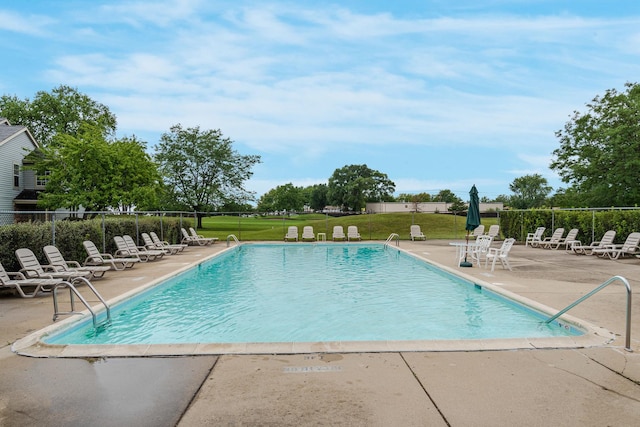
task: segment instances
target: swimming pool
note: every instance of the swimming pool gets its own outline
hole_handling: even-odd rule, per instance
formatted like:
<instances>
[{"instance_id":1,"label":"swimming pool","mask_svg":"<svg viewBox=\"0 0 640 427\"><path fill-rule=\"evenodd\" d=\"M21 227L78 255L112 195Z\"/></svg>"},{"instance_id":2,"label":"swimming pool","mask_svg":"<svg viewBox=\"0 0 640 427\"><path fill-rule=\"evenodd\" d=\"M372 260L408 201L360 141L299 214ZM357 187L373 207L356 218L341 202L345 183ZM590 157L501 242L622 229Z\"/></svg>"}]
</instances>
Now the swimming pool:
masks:
<instances>
[{"instance_id":1,"label":"swimming pool","mask_svg":"<svg viewBox=\"0 0 640 427\"><path fill-rule=\"evenodd\" d=\"M474 282L463 279L394 248L376 244L245 244L210 260L112 308L112 324L96 331L90 322L75 324L44 339L47 344L59 345L70 344L96 345L205 343L353 342L406 342L428 340L466 340L576 336L585 332L566 323L542 324L545 316L536 310L517 303Z\"/></svg>"}]
</instances>

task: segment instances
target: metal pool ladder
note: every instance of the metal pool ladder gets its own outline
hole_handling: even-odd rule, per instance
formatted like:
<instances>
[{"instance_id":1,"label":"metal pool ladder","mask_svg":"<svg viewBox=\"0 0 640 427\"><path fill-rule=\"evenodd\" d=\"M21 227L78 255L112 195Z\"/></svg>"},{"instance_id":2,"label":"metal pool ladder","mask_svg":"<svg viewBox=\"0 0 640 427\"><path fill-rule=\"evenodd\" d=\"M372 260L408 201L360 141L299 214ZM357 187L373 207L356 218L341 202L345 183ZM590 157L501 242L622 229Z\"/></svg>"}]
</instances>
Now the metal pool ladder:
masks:
<instances>
[{"instance_id":1,"label":"metal pool ladder","mask_svg":"<svg viewBox=\"0 0 640 427\"><path fill-rule=\"evenodd\" d=\"M400 236L396 233L391 233L384 243L384 245L385 249L388 245L389 247L390 242L395 239L396 241L396 246L399 246L399 242Z\"/></svg>"},{"instance_id":2,"label":"metal pool ladder","mask_svg":"<svg viewBox=\"0 0 640 427\"><path fill-rule=\"evenodd\" d=\"M632 300L632 291L629 282L623 276L614 276L587 294L577 300L556 314L545 321L546 325L551 322L569 310L615 281L620 281L625 285L627 293L626 324L626 329L625 350L632 352L630 343L631 337L631 322Z\"/></svg>"},{"instance_id":3,"label":"metal pool ladder","mask_svg":"<svg viewBox=\"0 0 640 427\"><path fill-rule=\"evenodd\" d=\"M70 281L64 281L54 286L53 291L53 298L54 310L53 321L56 321L60 315L73 314L80 314L80 312L75 311L75 296L79 299L92 315L94 328L98 328L97 317L95 312L83 296L79 293L74 284L80 281L87 285L89 288L105 307L106 311L106 321L102 324L110 323L111 319L110 308L108 305L89 280L83 277L78 277ZM68 288L70 292L70 311L65 312L61 312L58 305L57 292L58 288Z\"/></svg>"},{"instance_id":4,"label":"metal pool ladder","mask_svg":"<svg viewBox=\"0 0 640 427\"><path fill-rule=\"evenodd\" d=\"M240 243L236 236L233 234L231 234L227 236L227 247L231 246L230 245L230 240L233 240L236 244L237 245L241 244Z\"/></svg>"}]
</instances>

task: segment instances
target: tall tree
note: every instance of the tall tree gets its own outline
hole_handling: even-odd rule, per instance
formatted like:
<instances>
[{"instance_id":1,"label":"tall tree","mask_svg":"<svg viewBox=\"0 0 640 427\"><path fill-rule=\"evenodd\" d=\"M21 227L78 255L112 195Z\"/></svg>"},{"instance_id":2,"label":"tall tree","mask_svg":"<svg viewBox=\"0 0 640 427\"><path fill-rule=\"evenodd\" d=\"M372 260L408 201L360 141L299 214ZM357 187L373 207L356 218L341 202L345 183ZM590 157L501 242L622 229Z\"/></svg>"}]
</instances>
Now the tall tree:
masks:
<instances>
[{"instance_id":1,"label":"tall tree","mask_svg":"<svg viewBox=\"0 0 640 427\"><path fill-rule=\"evenodd\" d=\"M563 181L570 184L574 194L579 194L587 206L634 206L640 199L640 129L640 85L636 83L626 83L624 93L610 88L602 97L597 96L587 105L587 111L583 113L576 111L563 128L555 133L560 142L560 147L555 150L551 168L557 171Z\"/></svg>"},{"instance_id":2,"label":"tall tree","mask_svg":"<svg viewBox=\"0 0 640 427\"><path fill-rule=\"evenodd\" d=\"M462 202L463 203L462 199L450 190L449 189L440 190L438 194L434 196L433 200L437 202L454 203Z\"/></svg>"},{"instance_id":3,"label":"tall tree","mask_svg":"<svg viewBox=\"0 0 640 427\"><path fill-rule=\"evenodd\" d=\"M47 178L46 190L39 198L38 204L49 209L83 207L88 211L97 211L112 208L130 207L148 203L157 192L159 180L156 166L145 151L145 143L132 138L110 141L105 140L100 127L83 122L74 136L67 134L57 134L49 146L44 147L34 155L35 161L34 167L39 175Z\"/></svg>"},{"instance_id":4,"label":"tall tree","mask_svg":"<svg viewBox=\"0 0 640 427\"><path fill-rule=\"evenodd\" d=\"M292 183L289 183L272 189L261 197L257 206L258 211L263 212L284 211L282 210L293 211L301 211L304 205L303 188L294 186Z\"/></svg>"},{"instance_id":5,"label":"tall tree","mask_svg":"<svg viewBox=\"0 0 640 427\"><path fill-rule=\"evenodd\" d=\"M548 185L548 181L538 173L517 178L509 185L510 190L514 193L510 199L510 204L513 208L524 209L539 207L543 206L549 193L552 191L552 187Z\"/></svg>"},{"instance_id":6,"label":"tall tree","mask_svg":"<svg viewBox=\"0 0 640 427\"><path fill-rule=\"evenodd\" d=\"M327 194L328 196L328 188L327 184L316 184L310 187L309 186L310 194L309 199L307 202L311 208L316 211L321 211L329 204Z\"/></svg>"},{"instance_id":7,"label":"tall tree","mask_svg":"<svg viewBox=\"0 0 640 427\"><path fill-rule=\"evenodd\" d=\"M328 182L328 198L330 202L348 210L359 210L365 207L366 201L392 200L392 194L395 190L395 183L388 179L387 175L381 172L368 168L366 164L361 165L348 165L335 170Z\"/></svg>"},{"instance_id":8,"label":"tall tree","mask_svg":"<svg viewBox=\"0 0 640 427\"><path fill-rule=\"evenodd\" d=\"M244 184L253 174L252 167L261 161L258 155L241 155L233 149L233 140L223 137L221 130L202 130L198 127L184 128L178 124L171 127L169 132L163 134L157 147L155 157L166 185L171 191L176 202L184 208L198 212L211 211L229 202L243 203L253 198L253 194L244 188ZM201 226L201 216L198 215L198 226Z\"/></svg>"},{"instance_id":9,"label":"tall tree","mask_svg":"<svg viewBox=\"0 0 640 427\"><path fill-rule=\"evenodd\" d=\"M0 116L7 118L12 125L25 125L41 146L46 146L52 143L56 135L65 135L77 136L82 123L90 124L101 133L104 138L113 137L115 133L117 121L115 115L111 113L108 107L81 93L77 89L65 85L61 85L50 92L41 91L37 92L33 100L26 99L22 100L15 96L3 95L0 99Z\"/></svg>"}]
</instances>

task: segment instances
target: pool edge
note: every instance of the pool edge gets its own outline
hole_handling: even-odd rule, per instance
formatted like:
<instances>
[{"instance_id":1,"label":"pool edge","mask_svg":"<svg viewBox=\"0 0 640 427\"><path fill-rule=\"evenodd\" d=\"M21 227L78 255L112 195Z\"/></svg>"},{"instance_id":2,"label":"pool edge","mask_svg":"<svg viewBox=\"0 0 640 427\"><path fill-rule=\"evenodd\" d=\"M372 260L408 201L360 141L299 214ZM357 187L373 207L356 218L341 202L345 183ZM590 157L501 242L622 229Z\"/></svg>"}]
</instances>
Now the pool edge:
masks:
<instances>
[{"instance_id":1,"label":"pool edge","mask_svg":"<svg viewBox=\"0 0 640 427\"><path fill-rule=\"evenodd\" d=\"M615 340L615 334L607 330L566 314L561 317L562 321L585 331L584 335L561 337L464 340L397 341L367 341L248 343L205 343L171 344L115 345L53 345L42 342L41 338L54 331L81 320L90 315L88 310L82 313L82 318L72 317L48 326L14 342L10 348L13 352L23 356L38 357L69 358L181 356L239 354L280 354L418 352L475 351L536 349L557 349L598 347L610 344ZM532 309L550 315L556 314L553 309L542 304L451 268L398 247L394 248L471 282L479 285L497 294L515 301ZM124 293L110 300L109 304L118 303L186 270L234 248L230 247L147 283L139 287Z\"/></svg>"}]
</instances>

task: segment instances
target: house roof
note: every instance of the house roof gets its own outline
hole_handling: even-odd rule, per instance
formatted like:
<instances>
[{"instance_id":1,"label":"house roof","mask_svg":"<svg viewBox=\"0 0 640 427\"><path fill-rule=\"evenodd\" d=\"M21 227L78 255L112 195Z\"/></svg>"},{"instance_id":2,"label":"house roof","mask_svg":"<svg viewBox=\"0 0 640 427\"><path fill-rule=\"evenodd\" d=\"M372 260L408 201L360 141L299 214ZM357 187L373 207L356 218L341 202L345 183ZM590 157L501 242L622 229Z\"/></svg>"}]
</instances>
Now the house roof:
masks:
<instances>
[{"instance_id":1,"label":"house roof","mask_svg":"<svg viewBox=\"0 0 640 427\"><path fill-rule=\"evenodd\" d=\"M29 139L33 143L34 149L40 147L34 138L25 126L18 126L10 125L8 121L4 118L0 118L0 146L19 135L25 132Z\"/></svg>"}]
</instances>

